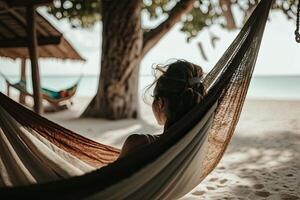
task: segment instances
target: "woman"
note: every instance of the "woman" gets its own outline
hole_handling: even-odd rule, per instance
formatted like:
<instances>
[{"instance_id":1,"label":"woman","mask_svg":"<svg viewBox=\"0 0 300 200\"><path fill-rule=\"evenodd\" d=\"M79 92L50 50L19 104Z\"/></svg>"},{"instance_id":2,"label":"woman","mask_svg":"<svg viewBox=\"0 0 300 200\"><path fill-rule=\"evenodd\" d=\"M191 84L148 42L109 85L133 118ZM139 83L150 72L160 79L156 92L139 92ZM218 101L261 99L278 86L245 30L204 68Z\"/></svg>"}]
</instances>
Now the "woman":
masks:
<instances>
[{"instance_id":1,"label":"woman","mask_svg":"<svg viewBox=\"0 0 300 200\"><path fill-rule=\"evenodd\" d=\"M203 74L201 67L186 61L179 60L163 67L157 66L155 69L156 79L153 84L151 84L149 88L155 86L153 94L154 99L152 105L152 109L158 124L164 126L164 131L177 121L202 100L205 93L204 87L201 81ZM119 158L122 157L144 145L152 143L159 138L159 135L143 135L133 134L128 137L125 142L121 151ZM161 72L161 76L157 76L157 72Z\"/></svg>"}]
</instances>

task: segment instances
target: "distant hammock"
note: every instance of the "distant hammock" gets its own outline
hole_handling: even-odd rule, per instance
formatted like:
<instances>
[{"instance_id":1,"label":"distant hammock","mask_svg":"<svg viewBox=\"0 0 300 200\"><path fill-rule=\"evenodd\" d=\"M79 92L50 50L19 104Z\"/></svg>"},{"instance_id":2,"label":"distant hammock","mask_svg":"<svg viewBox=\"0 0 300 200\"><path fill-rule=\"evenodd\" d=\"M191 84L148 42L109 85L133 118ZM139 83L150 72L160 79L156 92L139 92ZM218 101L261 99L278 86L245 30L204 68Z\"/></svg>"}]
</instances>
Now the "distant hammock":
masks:
<instances>
[{"instance_id":1,"label":"distant hammock","mask_svg":"<svg viewBox=\"0 0 300 200\"><path fill-rule=\"evenodd\" d=\"M42 98L52 105L52 106L57 107L72 99L74 95L75 95L82 76L81 75L77 82L72 86L68 88L57 91L51 90L43 87L41 88ZM17 90L25 95L33 97L33 93L32 95L26 88L26 84L25 81L21 80L19 82L15 83L11 83L8 79L9 78L5 77L2 73L0 75L4 78L8 87L7 86L8 92L8 96L9 94L9 88L11 87Z\"/></svg>"}]
</instances>

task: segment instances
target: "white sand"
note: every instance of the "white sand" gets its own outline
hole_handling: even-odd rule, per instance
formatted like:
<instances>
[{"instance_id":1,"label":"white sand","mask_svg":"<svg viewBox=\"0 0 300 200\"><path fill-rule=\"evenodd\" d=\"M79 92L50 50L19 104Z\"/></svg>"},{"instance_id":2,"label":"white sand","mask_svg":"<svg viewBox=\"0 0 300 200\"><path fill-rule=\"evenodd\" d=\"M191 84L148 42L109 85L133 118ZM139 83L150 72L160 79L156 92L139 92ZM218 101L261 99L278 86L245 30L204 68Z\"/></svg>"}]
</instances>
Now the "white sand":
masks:
<instances>
[{"instance_id":1,"label":"white sand","mask_svg":"<svg viewBox=\"0 0 300 200\"><path fill-rule=\"evenodd\" d=\"M218 166L200 185L182 199L211 199L215 200L220 199L272 199L293 200L300 199L300 101L247 100L245 105L236 132L226 153ZM85 98L75 99L75 104L69 111L65 111L53 114L47 114L46 117L78 133L102 143L112 145L120 148L127 136L133 133L140 133L144 134L153 133L160 133L162 128L156 125L150 107L143 105L141 107L143 119L139 120L123 120L116 122L107 120L93 119L83 119L77 118L86 106L89 100Z\"/></svg>"}]
</instances>

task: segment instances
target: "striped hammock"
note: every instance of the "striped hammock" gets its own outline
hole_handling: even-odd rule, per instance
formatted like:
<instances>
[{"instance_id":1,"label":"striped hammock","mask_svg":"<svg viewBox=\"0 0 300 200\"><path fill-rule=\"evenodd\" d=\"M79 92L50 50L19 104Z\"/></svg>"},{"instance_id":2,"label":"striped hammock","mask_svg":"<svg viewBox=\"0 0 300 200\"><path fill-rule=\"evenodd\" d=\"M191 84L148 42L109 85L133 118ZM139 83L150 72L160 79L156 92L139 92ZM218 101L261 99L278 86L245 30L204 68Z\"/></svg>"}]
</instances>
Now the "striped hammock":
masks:
<instances>
[{"instance_id":1,"label":"striped hammock","mask_svg":"<svg viewBox=\"0 0 300 200\"><path fill-rule=\"evenodd\" d=\"M80 199L84 198L93 199L172 199L181 197L190 191L197 185L211 172L221 159L233 133L239 117L255 64L268 14L272 0L261 0L240 32L219 61L206 77L204 83L208 91L204 100L170 128L153 144L143 146L137 151L117 160L120 151L115 148L92 141L60 126L34 113L19 105L1 93L0 95L0 199Z\"/></svg>"}]
</instances>

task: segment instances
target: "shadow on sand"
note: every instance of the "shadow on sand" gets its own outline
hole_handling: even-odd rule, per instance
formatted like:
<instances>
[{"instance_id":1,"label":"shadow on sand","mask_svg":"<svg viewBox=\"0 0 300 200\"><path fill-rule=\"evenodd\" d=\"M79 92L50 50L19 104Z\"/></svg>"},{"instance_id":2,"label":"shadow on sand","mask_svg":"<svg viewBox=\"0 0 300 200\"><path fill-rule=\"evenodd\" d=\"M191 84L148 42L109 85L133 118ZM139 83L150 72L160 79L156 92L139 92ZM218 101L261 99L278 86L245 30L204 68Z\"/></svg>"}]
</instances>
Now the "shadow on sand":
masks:
<instances>
[{"instance_id":1,"label":"shadow on sand","mask_svg":"<svg viewBox=\"0 0 300 200\"><path fill-rule=\"evenodd\" d=\"M234 137L223 159L216 169L207 177L203 183L198 186L196 190L183 199L267 199L277 200L275 199L290 200L300 199L300 134L293 132L272 132L265 132L263 135L258 137L254 135L242 136L238 134Z\"/></svg>"}]
</instances>

